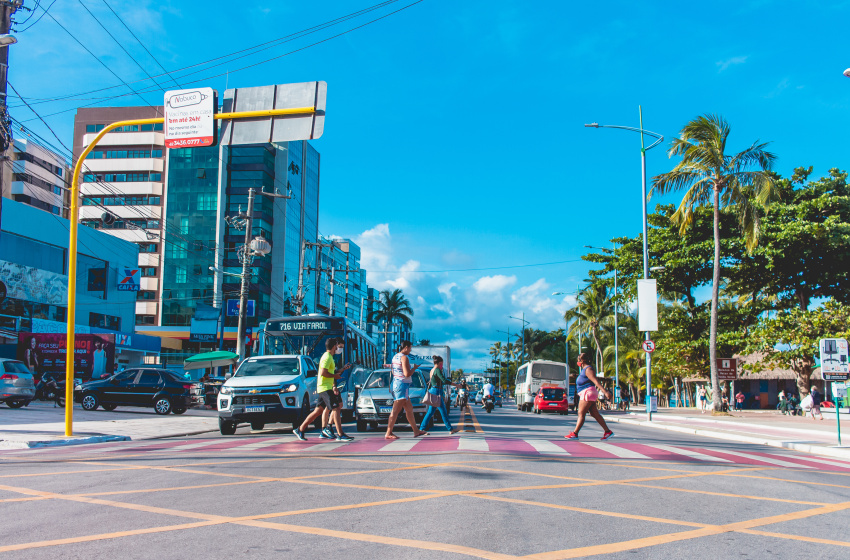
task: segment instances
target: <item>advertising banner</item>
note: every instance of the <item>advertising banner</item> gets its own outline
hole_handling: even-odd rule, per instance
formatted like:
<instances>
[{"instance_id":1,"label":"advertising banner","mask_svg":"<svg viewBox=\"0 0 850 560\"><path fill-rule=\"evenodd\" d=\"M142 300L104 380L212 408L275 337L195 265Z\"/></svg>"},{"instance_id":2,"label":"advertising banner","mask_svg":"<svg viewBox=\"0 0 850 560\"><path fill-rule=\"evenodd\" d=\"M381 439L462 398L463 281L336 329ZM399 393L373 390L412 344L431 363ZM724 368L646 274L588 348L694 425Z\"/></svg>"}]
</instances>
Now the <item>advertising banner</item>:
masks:
<instances>
[{"instance_id":1,"label":"advertising banner","mask_svg":"<svg viewBox=\"0 0 850 560\"><path fill-rule=\"evenodd\" d=\"M67 298L67 276L11 262L0 260L0 280L6 288L6 297L38 303L54 305L65 305Z\"/></svg>"},{"instance_id":2,"label":"advertising banner","mask_svg":"<svg viewBox=\"0 0 850 560\"><path fill-rule=\"evenodd\" d=\"M66 365L66 335L58 333L19 333L17 358L22 361L38 376L48 373L59 378L64 377ZM77 334L75 341L75 374L75 378L86 380L107 377L114 372L115 346L115 336L111 334Z\"/></svg>"},{"instance_id":3,"label":"advertising banner","mask_svg":"<svg viewBox=\"0 0 850 560\"><path fill-rule=\"evenodd\" d=\"M169 148L188 148L214 145L216 141L216 127L214 121L214 116L217 105L216 100L216 93L210 88L196 88L185 90L174 90L165 92L164 102L165 112L165 145Z\"/></svg>"}]
</instances>

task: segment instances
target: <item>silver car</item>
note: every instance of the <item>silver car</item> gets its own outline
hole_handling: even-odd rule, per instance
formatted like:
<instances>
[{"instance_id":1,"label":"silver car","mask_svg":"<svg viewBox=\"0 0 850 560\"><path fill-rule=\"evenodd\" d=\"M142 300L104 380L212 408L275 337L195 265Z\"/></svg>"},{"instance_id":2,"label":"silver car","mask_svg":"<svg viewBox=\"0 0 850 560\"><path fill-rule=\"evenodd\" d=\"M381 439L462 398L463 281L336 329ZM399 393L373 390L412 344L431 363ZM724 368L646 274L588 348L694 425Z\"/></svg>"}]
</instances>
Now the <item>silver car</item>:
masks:
<instances>
[{"instance_id":1,"label":"silver car","mask_svg":"<svg viewBox=\"0 0 850 560\"><path fill-rule=\"evenodd\" d=\"M391 413L394 399L391 394L390 389L392 374L390 369L381 369L373 371L360 389L356 403L356 422L358 431L366 431L369 426L377 428L379 424L386 425ZM426 411L426 406L421 403L426 391L424 379L419 371L413 373L409 396L413 407L415 420L420 423ZM402 424L407 423L406 416L402 410L396 422Z\"/></svg>"},{"instance_id":2,"label":"silver car","mask_svg":"<svg viewBox=\"0 0 850 560\"><path fill-rule=\"evenodd\" d=\"M35 397L35 388L33 375L23 362L16 360L0 358L0 402L4 402L11 408L19 408L28 404Z\"/></svg>"}]
</instances>

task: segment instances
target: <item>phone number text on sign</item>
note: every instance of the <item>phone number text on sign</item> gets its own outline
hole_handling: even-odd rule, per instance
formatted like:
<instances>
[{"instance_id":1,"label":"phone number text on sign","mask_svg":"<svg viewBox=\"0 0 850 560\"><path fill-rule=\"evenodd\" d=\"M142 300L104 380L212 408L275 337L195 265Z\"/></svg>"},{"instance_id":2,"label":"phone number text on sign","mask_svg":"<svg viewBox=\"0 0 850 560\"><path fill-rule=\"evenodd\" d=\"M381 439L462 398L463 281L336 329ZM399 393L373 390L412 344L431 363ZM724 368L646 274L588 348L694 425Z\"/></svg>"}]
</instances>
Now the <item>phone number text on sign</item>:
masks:
<instances>
[{"instance_id":1,"label":"phone number text on sign","mask_svg":"<svg viewBox=\"0 0 850 560\"><path fill-rule=\"evenodd\" d=\"M172 148L186 147L193 146L191 147L205 146L212 145L213 140L212 136L208 138L197 138L181 140L172 140L167 142L167 147Z\"/></svg>"},{"instance_id":2,"label":"phone number text on sign","mask_svg":"<svg viewBox=\"0 0 850 560\"><path fill-rule=\"evenodd\" d=\"M210 146L216 143L216 133L214 119L216 100L215 92L210 88L197 88L190 90L174 90L166 92L164 101L165 113L165 146L169 148L178 148Z\"/></svg>"}]
</instances>

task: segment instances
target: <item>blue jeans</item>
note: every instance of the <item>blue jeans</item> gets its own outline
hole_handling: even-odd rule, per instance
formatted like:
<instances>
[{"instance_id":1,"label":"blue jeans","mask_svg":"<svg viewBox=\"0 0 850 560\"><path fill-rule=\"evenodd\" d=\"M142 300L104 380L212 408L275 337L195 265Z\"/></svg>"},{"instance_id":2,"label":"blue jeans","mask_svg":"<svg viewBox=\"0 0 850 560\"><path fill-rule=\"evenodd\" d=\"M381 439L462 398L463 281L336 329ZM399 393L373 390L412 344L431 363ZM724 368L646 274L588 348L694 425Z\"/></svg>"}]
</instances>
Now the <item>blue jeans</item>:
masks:
<instances>
[{"instance_id":1,"label":"blue jeans","mask_svg":"<svg viewBox=\"0 0 850 560\"><path fill-rule=\"evenodd\" d=\"M452 426L449 417L444 398L443 398L439 407L439 410L443 420L445 427L447 431L452 431ZM427 426L438 408L433 406L429 406L420 426L420 430L425 431ZM428 392L433 395L442 396L439 389L431 387Z\"/></svg>"}]
</instances>

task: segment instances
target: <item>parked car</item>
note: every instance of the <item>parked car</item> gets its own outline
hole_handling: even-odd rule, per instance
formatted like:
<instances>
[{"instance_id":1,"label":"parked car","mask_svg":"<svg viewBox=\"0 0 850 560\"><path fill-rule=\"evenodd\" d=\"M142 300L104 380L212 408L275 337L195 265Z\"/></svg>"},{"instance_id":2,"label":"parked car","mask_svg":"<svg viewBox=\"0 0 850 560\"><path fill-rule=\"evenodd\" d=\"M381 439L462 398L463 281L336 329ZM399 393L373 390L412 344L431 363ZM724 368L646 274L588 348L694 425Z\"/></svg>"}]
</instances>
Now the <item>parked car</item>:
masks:
<instances>
[{"instance_id":1,"label":"parked car","mask_svg":"<svg viewBox=\"0 0 850 560\"><path fill-rule=\"evenodd\" d=\"M556 412L563 415L568 413L570 404L568 392L563 387L557 386L544 386L536 393L533 403L532 412L539 414L543 412Z\"/></svg>"},{"instance_id":2,"label":"parked car","mask_svg":"<svg viewBox=\"0 0 850 560\"><path fill-rule=\"evenodd\" d=\"M262 430L267 423L291 423L295 427L307 417L318 399L316 390L318 369L310 357L301 355L269 355L248 358L243 361L233 376L221 386L218 396L219 428L222 435L233 435L239 423L250 423L253 430Z\"/></svg>"},{"instance_id":3,"label":"parked car","mask_svg":"<svg viewBox=\"0 0 850 560\"><path fill-rule=\"evenodd\" d=\"M169 413L182 414L189 408L204 404L204 388L202 383L186 381L181 374L170 370L157 368L133 368L117 373L106 379L93 380L76 386L74 393L75 402L81 403L83 409L91 412L99 407L110 412L119 406L152 407L157 414L165 415Z\"/></svg>"},{"instance_id":4,"label":"parked car","mask_svg":"<svg viewBox=\"0 0 850 560\"><path fill-rule=\"evenodd\" d=\"M358 431L366 431L369 426L376 428L381 424L386 425L392 410L394 400L390 392L390 386L392 379L391 369L380 369L372 372L359 392L359 396L356 403L356 423ZM415 420L419 423L424 417L426 406L421 403L426 391L424 379L419 371L413 373L409 396L413 407ZM402 412L397 419L397 423L402 424L407 423L406 415Z\"/></svg>"},{"instance_id":5,"label":"parked car","mask_svg":"<svg viewBox=\"0 0 850 560\"><path fill-rule=\"evenodd\" d=\"M20 408L29 404L35 395L35 387L33 374L22 361L0 358L0 402L4 402L11 408Z\"/></svg>"}]
</instances>

